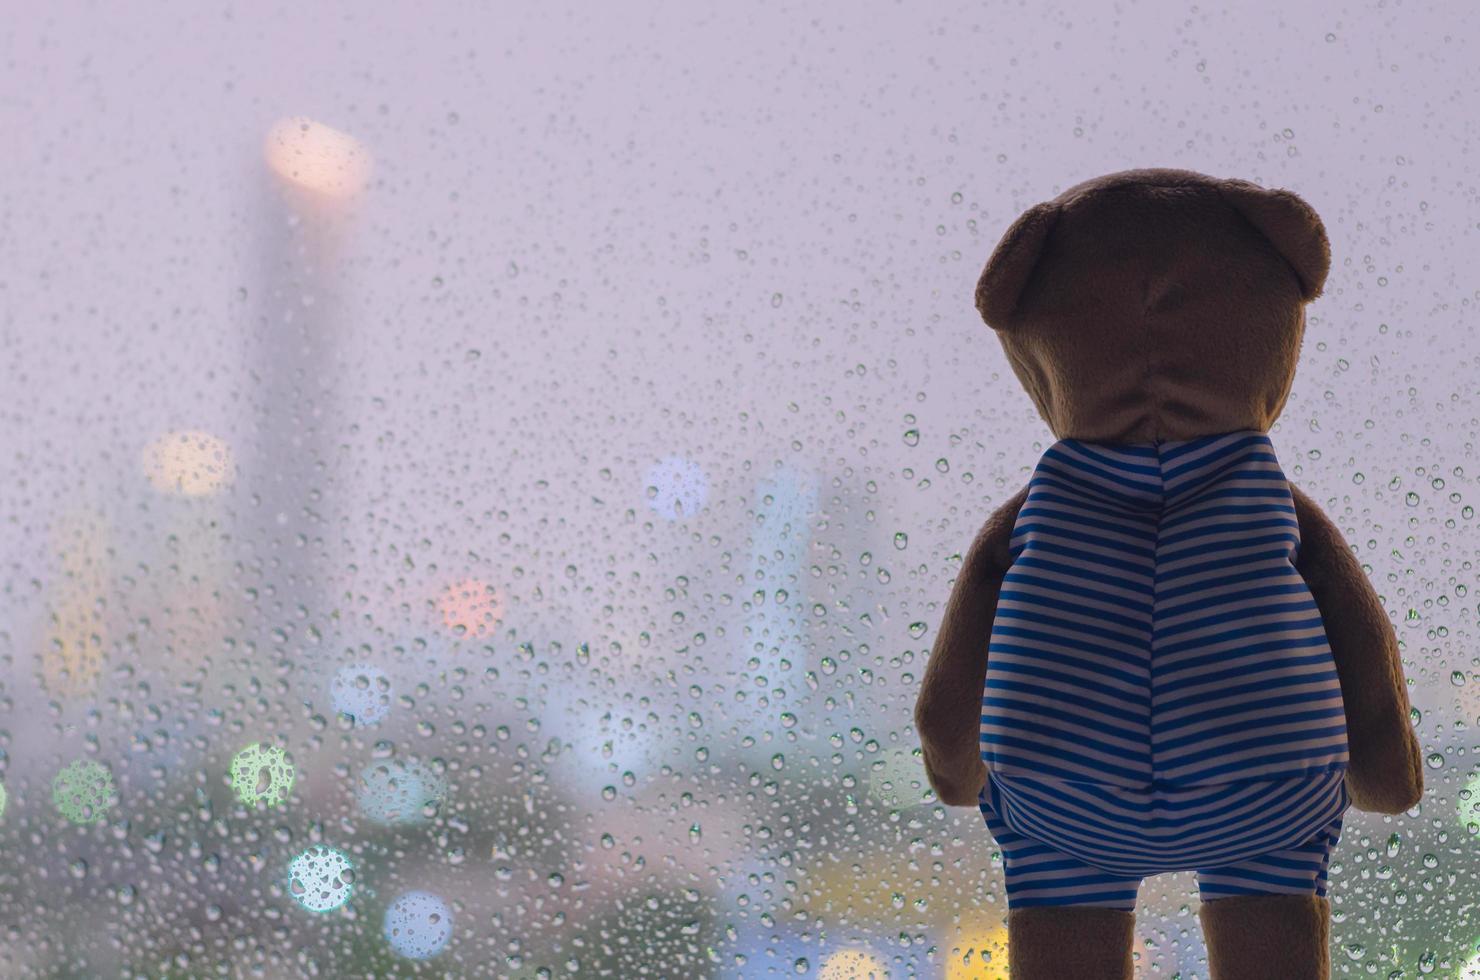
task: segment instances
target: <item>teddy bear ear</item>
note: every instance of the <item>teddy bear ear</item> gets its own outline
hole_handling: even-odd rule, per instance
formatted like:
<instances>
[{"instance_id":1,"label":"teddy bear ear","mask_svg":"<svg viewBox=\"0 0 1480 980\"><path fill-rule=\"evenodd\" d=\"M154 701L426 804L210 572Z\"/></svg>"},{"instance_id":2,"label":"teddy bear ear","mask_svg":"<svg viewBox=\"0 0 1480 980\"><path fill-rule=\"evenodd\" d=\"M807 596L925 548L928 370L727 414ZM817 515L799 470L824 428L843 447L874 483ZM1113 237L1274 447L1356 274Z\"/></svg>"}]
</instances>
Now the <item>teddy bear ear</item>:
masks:
<instances>
[{"instance_id":1,"label":"teddy bear ear","mask_svg":"<svg viewBox=\"0 0 1480 980\"><path fill-rule=\"evenodd\" d=\"M1313 208L1293 192L1280 189L1266 189L1247 181L1226 179L1219 184L1220 195L1258 230L1293 268L1300 282L1302 299L1308 303L1321 294L1330 266L1330 246L1322 221Z\"/></svg>"},{"instance_id":2,"label":"teddy bear ear","mask_svg":"<svg viewBox=\"0 0 1480 980\"><path fill-rule=\"evenodd\" d=\"M1009 329L1020 298L1042 253L1047 239L1059 216L1059 207L1051 201L1034 206L1020 216L1007 230L989 258L978 281L975 294L975 305L987 325L996 330Z\"/></svg>"}]
</instances>

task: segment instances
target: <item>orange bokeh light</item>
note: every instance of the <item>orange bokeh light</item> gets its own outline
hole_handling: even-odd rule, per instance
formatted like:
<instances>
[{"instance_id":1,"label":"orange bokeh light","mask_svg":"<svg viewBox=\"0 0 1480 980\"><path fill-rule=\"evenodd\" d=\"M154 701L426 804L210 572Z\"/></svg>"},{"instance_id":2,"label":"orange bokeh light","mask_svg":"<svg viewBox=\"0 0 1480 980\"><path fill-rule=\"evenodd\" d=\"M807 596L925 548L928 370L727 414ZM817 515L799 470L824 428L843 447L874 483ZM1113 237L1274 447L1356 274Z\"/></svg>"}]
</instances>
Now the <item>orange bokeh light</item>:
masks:
<instances>
[{"instance_id":1,"label":"orange bokeh light","mask_svg":"<svg viewBox=\"0 0 1480 980\"><path fill-rule=\"evenodd\" d=\"M369 181L372 167L371 155L364 145L349 134L304 117L288 117L275 122L264 140L264 157L269 167L281 178L298 187L333 198L347 198L359 193Z\"/></svg>"},{"instance_id":2,"label":"orange bokeh light","mask_svg":"<svg viewBox=\"0 0 1480 980\"><path fill-rule=\"evenodd\" d=\"M59 515L51 532L51 546L56 555L58 574L49 589L48 603L51 623L40 652L41 679L46 689L57 696L94 695L104 663L106 591L110 577L112 528L103 513L77 505Z\"/></svg>"},{"instance_id":3,"label":"orange bokeh light","mask_svg":"<svg viewBox=\"0 0 1480 980\"><path fill-rule=\"evenodd\" d=\"M231 450L225 441L207 432L196 430L170 432L149 443L141 453L142 466L151 485L158 491L188 497L203 497L217 492L230 480L234 467Z\"/></svg>"},{"instance_id":4,"label":"orange bokeh light","mask_svg":"<svg viewBox=\"0 0 1480 980\"><path fill-rule=\"evenodd\" d=\"M884 980L888 975L887 967L884 961L874 953L864 950L842 950L827 956L818 975L820 980Z\"/></svg>"},{"instance_id":5,"label":"orange bokeh light","mask_svg":"<svg viewBox=\"0 0 1480 980\"><path fill-rule=\"evenodd\" d=\"M490 635L497 626L503 615L503 605L495 589L479 578L468 578L447 586L438 604L444 626L460 636L479 638Z\"/></svg>"},{"instance_id":6,"label":"orange bokeh light","mask_svg":"<svg viewBox=\"0 0 1480 980\"><path fill-rule=\"evenodd\" d=\"M1004 980L1008 977L1008 931L1004 924L973 915L956 927L948 937L949 953L946 963L945 977L949 980Z\"/></svg>"}]
</instances>

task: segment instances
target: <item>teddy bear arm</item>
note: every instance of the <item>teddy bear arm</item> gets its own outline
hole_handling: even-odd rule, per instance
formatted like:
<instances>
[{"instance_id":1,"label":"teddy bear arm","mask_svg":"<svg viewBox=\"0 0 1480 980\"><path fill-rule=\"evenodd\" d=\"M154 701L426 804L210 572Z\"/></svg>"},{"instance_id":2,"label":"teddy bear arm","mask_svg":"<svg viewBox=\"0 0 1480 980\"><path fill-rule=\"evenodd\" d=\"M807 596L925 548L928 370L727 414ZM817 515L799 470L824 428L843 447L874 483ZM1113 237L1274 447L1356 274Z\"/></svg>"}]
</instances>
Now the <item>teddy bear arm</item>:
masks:
<instances>
[{"instance_id":1,"label":"teddy bear arm","mask_svg":"<svg viewBox=\"0 0 1480 980\"><path fill-rule=\"evenodd\" d=\"M1028 491L1026 486L989 516L969 549L953 587L921 683L914 711L915 727L920 738L927 777L938 798L947 805L975 805L986 778L979 743L981 701L987 666L987 653L1000 587L1011 560L1009 547L1015 521Z\"/></svg>"},{"instance_id":2,"label":"teddy bear arm","mask_svg":"<svg viewBox=\"0 0 1480 980\"><path fill-rule=\"evenodd\" d=\"M1292 486L1301 541L1296 568L1307 584L1318 606L1339 678L1345 713L1350 757L1348 784L1354 806L1371 812L1402 813L1418 803L1423 791L1421 750L1409 718L1410 705L1395 631L1370 581L1337 528L1309 496Z\"/></svg>"}]
</instances>

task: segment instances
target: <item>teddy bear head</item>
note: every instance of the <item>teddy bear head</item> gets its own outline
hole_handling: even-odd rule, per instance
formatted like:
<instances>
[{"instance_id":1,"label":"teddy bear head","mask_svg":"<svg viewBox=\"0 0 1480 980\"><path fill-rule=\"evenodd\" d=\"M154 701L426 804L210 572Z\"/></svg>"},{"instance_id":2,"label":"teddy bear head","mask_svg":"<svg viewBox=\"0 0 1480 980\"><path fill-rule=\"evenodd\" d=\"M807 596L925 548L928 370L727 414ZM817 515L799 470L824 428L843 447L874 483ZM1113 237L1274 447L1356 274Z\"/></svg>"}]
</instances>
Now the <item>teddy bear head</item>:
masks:
<instances>
[{"instance_id":1,"label":"teddy bear head","mask_svg":"<svg viewBox=\"0 0 1480 980\"><path fill-rule=\"evenodd\" d=\"M1145 443L1183 440L1238 430L1267 431L1281 412L1291 388L1305 325L1304 305L1321 294L1331 261L1324 225L1313 209L1295 194L1235 179L1218 179L1191 171L1161 168L1122 171L1085 181L1026 211L1007 230L980 275L975 303L985 322L996 331L1014 371L1056 438L1108 443Z\"/></svg>"}]
</instances>

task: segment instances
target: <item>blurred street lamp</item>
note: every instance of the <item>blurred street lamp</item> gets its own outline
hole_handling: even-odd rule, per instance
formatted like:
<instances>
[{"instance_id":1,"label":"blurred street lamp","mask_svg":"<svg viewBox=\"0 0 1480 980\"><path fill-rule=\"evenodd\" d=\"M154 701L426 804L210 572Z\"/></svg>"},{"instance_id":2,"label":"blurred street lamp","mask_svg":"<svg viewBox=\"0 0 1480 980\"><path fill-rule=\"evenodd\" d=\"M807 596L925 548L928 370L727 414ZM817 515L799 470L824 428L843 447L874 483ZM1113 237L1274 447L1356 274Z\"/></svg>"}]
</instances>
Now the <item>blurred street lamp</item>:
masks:
<instances>
[{"instance_id":1,"label":"blurred street lamp","mask_svg":"<svg viewBox=\"0 0 1480 980\"><path fill-rule=\"evenodd\" d=\"M230 448L225 441L207 432L189 430L168 433L147 445L141 454L141 462L146 476L152 486L160 492L189 497L205 496L219 491L230 479L233 463Z\"/></svg>"},{"instance_id":2,"label":"blurred street lamp","mask_svg":"<svg viewBox=\"0 0 1480 980\"><path fill-rule=\"evenodd\" d=\"M305 117L290 117L278 120L269 130L264 141L264 154L267 164L278 177L305 190L332 198L349 198L361 192L369 181L372 165L369 151L351 135Z\"/></svg>"}]
</instances>

